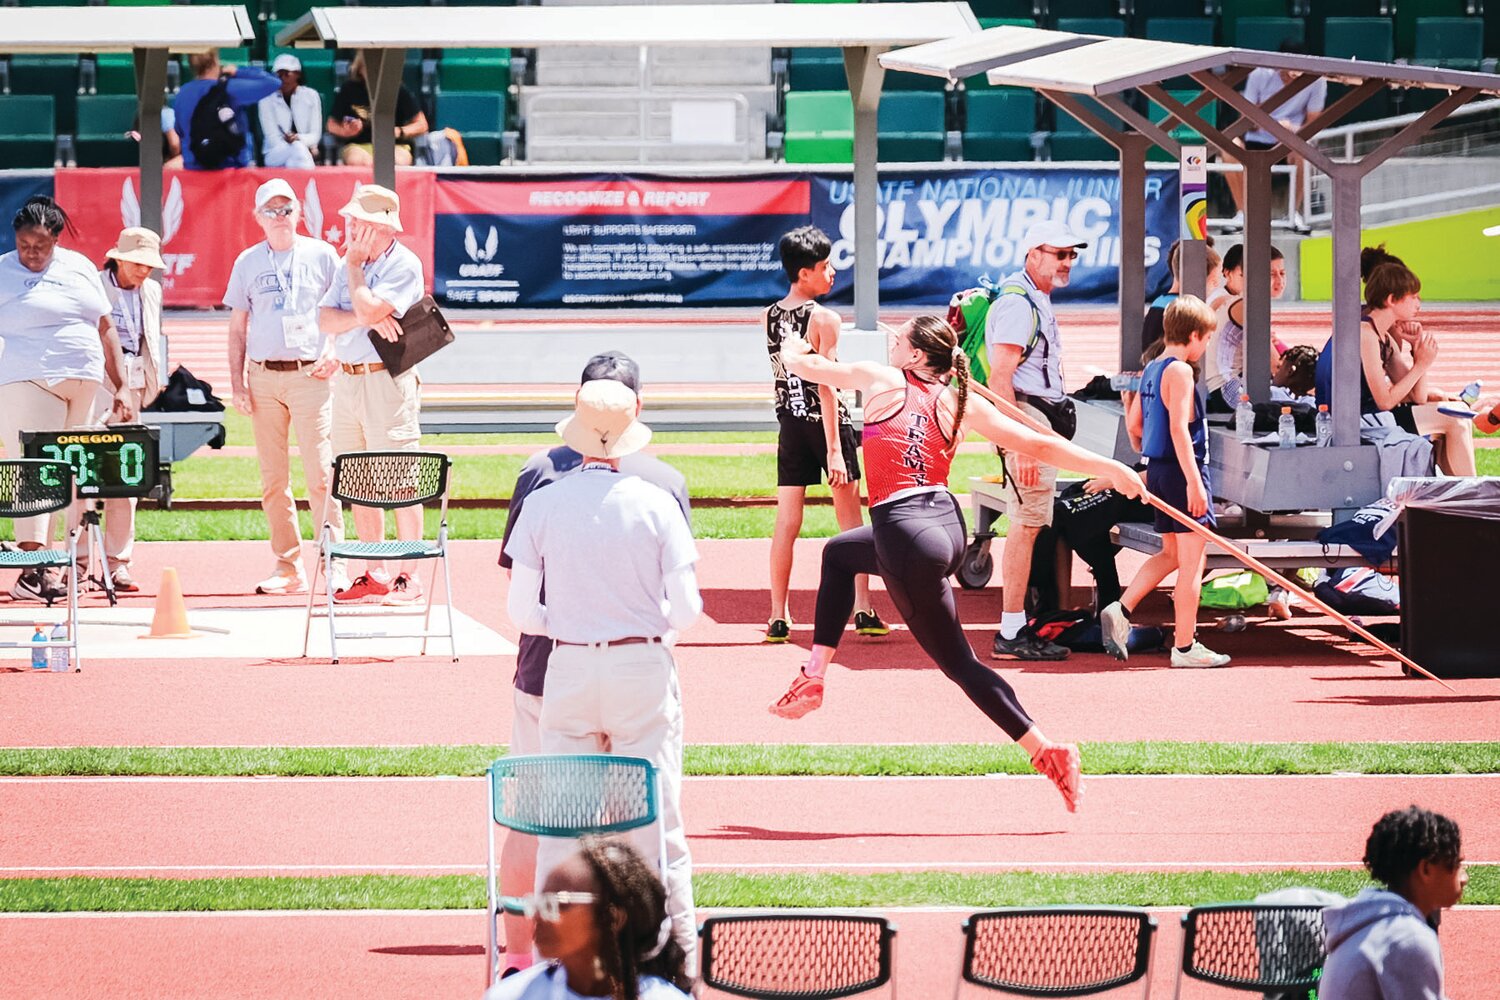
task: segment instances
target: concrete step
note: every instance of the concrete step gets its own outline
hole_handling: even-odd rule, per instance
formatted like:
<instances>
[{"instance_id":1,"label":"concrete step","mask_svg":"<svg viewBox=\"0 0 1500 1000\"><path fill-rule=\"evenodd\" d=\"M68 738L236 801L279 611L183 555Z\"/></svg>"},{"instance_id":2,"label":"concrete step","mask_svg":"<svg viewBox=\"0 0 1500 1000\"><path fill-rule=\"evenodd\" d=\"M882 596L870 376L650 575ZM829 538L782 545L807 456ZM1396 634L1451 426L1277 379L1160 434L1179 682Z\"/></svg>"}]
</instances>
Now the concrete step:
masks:
<instances>
[{"instance_id":1,"label":"concrete step","mask_svg":"<svg viewBox=\"0 0 1500 1000\"><path fill-rule=\"evenodd\" d=\"M530 122L533 118L582 112L607 111L616 114L634 116L638 114L638 91L631 89L607 98L602 98L597 87L537 87L522 87L519 96L519 114ZM688 97L696 99L709 99L742 95L752 116L773 114L777 104L777 94L774 86L763 86L701 87ZM655 98L664 111L673 95L663 94ZM543 107L533 109L532 102L538 95L546 95Z\"/></svg>"},{"instance_id":2,"label":"concrete step","mask_svg":"<svg viewBox=\"0 0 1500 1000\"><path fill-rule=\"evenodd\" d=\"M653 84L663 86L766 85L771 81L770 48L718 48L703 50L674 47L659 47L647 50L648 77ZM539 50L536 57L536 81L540 85L583 86L635 86L641 77L641 51L636 47L559 46Z\"/></svg>"}]
</instances>

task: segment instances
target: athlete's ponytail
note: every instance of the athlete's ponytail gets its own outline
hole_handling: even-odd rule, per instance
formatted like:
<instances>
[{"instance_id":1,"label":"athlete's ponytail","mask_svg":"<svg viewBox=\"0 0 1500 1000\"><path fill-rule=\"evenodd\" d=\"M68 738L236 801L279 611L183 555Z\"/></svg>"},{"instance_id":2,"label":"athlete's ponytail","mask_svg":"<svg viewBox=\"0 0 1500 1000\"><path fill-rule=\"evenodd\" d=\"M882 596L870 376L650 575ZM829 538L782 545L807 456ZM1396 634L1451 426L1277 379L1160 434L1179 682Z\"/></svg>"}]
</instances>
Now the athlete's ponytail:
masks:
<instances>
[{"instance_id":1,"label":"athlete's ponytail","mask_svg":"<svg viewBox=\"0 0 1500 1000\"><path fill-rule=\"evenodd\" d=\"M962 422L965 414L969 389L969 360L959 343L958 337L953 327L943 319L935 316L924 315L913 318L908 325L908 340L912 347L924 353L927 367L937 376L952 375L956 384L958 399L950 448L955 452L962 437Z\"/></svg>"},{"instance_id":2,"label":"athlete's ponytail","mask_svg":"<svg viewBox=\"0 0 1500 1000\"><path fill-rule=\"evenodd\" d=\"M963 424L969 392L970 375L968 355L959 347L955 347L953 354L953 364L954 380L957 390L957 404L954 417L953 438L950 444L950 453L955 453L963 437Z\"/></svg>"}]
</instances>

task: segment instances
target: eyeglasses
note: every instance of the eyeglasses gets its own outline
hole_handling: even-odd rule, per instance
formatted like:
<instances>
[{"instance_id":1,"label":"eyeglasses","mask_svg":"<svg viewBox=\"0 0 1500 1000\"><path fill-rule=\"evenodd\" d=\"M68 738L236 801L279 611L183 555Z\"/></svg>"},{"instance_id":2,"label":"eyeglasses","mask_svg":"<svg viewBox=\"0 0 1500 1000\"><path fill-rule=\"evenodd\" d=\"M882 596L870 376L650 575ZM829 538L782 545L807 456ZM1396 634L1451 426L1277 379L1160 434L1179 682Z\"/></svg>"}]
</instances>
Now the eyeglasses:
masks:
<instances>
[{"instance_id":1,"label":"eyeglasses","mask_svg":"<svg viewBox=\"0 0 1500 1000\"><path fill-rule=\"evenodd\" d=\"M1060 261L1069 261L1077 259L1080 253L1075 249L1070 248L1066 249L1058 249L1045 247L1037 247L1044 253L1055 256Z\"/></svg>"},{"instance_id":2,"label":"eyeglasses","mask_svg":"<svg viewBox=\"0 0 1500 1000\"><path fill-rule=\"evenodd\" d=\"M258 210L258 214L266 218L273 219L290 217L296 210L295 206L288 205L278 208L262 208Z\"/></svg>"},{"instance_id":3,"label":"eyeglasses","mask_svg":"<svg viewBox=\"0 0 1500 1000\"><path fill-rule=\"evenodd\" d=\"M503 897L501 904L503 909L509 913L522 915L529 919L538 919L550 923L559 920L562 908L567 906L593 904L598 900L594 893L584 892L562 891L537 893L519 897Z\"/></svg>"}]
</instances>

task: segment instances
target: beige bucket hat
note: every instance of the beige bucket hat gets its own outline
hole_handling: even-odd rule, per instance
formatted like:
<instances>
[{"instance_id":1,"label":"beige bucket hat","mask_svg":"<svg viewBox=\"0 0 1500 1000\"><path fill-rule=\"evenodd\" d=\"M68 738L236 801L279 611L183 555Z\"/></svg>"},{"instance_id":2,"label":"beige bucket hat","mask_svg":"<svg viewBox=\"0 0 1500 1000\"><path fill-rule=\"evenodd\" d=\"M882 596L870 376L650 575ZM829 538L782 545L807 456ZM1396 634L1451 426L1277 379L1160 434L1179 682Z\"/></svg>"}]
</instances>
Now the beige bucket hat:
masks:
<instances>
[{"instance_id":1,"label":"beige bucket hat","mask_svg":"<svg viewBox=\"0 0 1500 1000\"><path fill-rule=\"evenodd\" d=\"M339 214L347 218L389 227L397 232L403 232L399 216L400 204L398 195L390 189L374 184L363 184L356 189L349 203L339 210Z\"/></svg>"},{"instance_id":2,"label":"beige bucket hat","mask_svg":"<svg viewBox=\"0 0 1500 1000\"><path fill-rule=\"evenodd\" d=\"M131 227L122 230L118 237L116 246L106 251L106 257L115 260L145 265L157 269L165 269L166 265L160 254L161 240L160 236L152 230L142 227Z\"/></svg>"},{"instance_id":3,"label":"beige bucket hat","mask_svg":"<svg viewBox=\"0 0 1500 1000\"><path fill-rule=\"evenodd\" d=\"M638 396L622 383L609 379L599 379L582 384L577 394L574 415L557 424L556 430L566 444L584 456L614 459L640 451L649 441L652 435L651 429L636 418Z\"/></svg>"}]
</instances>

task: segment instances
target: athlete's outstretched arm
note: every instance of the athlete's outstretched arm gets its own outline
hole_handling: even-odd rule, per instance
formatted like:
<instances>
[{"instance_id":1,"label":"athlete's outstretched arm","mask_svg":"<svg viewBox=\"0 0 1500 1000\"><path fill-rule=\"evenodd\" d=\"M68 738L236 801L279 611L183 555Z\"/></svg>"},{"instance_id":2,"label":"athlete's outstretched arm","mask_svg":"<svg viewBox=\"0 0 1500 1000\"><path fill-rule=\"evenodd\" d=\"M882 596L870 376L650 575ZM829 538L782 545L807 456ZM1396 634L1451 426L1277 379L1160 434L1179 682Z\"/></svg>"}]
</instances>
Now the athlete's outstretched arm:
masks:
<instances>
[{"instance_id":1,"label":"athlete's outstretched arm","mask_svg":"<svg viewBox=\"0 0 1500 1000\"><path fill-rule=\"evenodd\" d=\"M811 344L803 339L789 337L782 342L781 351L782 360L788 372L808 381L841 389L861 391L867 394L902 385L902 377L899 370L891 366L866 361L849 363L832 360L813 351Z\"/></svg>"},{"instance_id":2,"label":"athlete's outstretched arm","mask_svg":"<svg viewBox=\"0 0 1500 1000\"><path fill-rule=\"evenodd\" d=\"M1008 451L1024 452L1050 466L1078 471L1109 480L1112 488L1127 497L1136 498L1145 492L1144 484L1135 472L1122 464L1090 452L1057 435L1043 434L1003 415L987 400L976 393L970 393L964 421L967 427Z\"/></svg>"}]
</instances>

